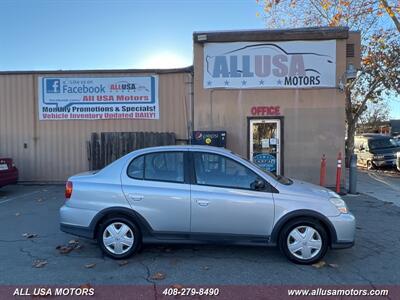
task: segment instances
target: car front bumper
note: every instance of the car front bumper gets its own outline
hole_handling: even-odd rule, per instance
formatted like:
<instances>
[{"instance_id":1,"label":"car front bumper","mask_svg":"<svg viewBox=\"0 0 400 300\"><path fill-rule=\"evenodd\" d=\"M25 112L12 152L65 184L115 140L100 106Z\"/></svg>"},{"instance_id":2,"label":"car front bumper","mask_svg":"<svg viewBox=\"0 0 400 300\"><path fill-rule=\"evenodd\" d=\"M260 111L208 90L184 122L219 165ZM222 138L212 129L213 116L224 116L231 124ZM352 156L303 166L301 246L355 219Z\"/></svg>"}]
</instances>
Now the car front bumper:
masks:
<instances>
[{"instance_id":1,"label":"car front bumper","mask_svg":"<svg viewBox=\"0 0 400 300\"><path fill-rule=\"evenodd\" d=\"M341 214L335 217L330 217L329 219L333 226L336 232L336 240L332 241L331 247L336 249L347 248L354 246L356 222L354 215L350 213L346 214Z\"/></svg>"},{"instance_id":2,"label":"car front bumper","mask_svg":"<svg viewBox=\"0 0 400 300\"><path fill-rule=\"evenodd\" d=\"M394 159L378 160L372 160L373 164L378 167L391 166L396 166L396 158L392 158Z\"/></svg>"}]
</instances>

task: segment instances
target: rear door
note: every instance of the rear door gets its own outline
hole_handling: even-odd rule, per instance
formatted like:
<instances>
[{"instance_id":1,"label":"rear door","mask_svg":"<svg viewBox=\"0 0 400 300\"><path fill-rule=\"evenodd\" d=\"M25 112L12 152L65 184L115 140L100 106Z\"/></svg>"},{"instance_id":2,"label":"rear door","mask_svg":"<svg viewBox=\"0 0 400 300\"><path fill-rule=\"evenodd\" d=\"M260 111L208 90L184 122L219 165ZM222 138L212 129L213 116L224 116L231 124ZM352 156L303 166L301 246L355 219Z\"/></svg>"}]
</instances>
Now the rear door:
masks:
<instances>
[{"instance_id":1,"label":"rear door","mask_svg":"<svg viewBox=\"0 0 400 300\"><path fill-rule=\"evenodd\" d=\"M271 191L268 186L263 190L255 190L254 183L261 178L251 170L242 164L232 159L220 154L204 152L192 152L191 159L194 171L191 189L191 232L193 235L197 234L259 236L267 237L271 234L274 218L274 203Z\"/></svg>"},{"instance_id":2,"label":"rear door","mask_svg":"<svg viewBox=\"0 0 400 300\"><path fill-rule=\"evenodd\" d=\"M188 233L190 230L190 186L186 177L185 173L187 151L165 151L145 154L135 158L131 161L127 170L126 174L122 174L122 188L126 198L134 210L143 217L155 232L172 233Z\"/></svg>"}]
</instances>

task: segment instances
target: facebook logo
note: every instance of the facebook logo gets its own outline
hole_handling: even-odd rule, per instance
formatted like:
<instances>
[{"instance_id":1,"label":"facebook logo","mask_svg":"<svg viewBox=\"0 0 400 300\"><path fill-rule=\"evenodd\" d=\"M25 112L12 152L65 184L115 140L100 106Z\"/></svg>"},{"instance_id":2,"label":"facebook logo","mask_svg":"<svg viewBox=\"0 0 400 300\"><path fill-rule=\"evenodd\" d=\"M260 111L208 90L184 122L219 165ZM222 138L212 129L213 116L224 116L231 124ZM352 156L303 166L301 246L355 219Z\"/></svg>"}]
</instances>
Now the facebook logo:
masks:
<instances>
[{"instance_id":1,"label":"facebook logo","mask_svg":"<svg viewBox=\"0 0 400 300\"><path fill-rule=\"evenodd\" d=\"M60 80L58 79L46 79L46 92L49 93L60 93Z\"/></svg>"}]
</instances>

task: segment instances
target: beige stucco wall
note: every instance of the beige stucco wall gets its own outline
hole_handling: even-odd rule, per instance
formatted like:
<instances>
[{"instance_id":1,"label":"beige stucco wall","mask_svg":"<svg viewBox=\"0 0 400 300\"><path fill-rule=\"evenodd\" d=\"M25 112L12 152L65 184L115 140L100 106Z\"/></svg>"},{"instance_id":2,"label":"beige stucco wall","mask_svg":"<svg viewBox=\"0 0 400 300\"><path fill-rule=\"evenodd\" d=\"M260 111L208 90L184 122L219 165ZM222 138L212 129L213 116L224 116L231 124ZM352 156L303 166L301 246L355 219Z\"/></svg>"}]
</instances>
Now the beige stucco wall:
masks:
<instances>
[{"instance_id":1,"label":"beige stucco wall","mask_svg":"<svg viewBox=\"0 0 400 300\"><path fill-rule=\"evenodd\" d=\"M283 155L284 175L312 182L319 183L320 160L323 153L327 155L327 185L334 185L336 173L336 158L339 151L344 152L345 120L345 101L344 94L335 88L313 89L234 89L203 89L203 43L194 43L194 126L195 130L227 130L227 147L244 156L248 157L248 130L247 117L252 116L250 110L252 106L280 106L284 124L283 137ZM341 75L345 72L346 64L345 50L346 40L337 40L336 47L336 72L337 84Z\"/></svg>"},{"instance_id":2,"label":"beige stucco wall","mask_svg":"<svg viewBox=\"0 0 400 300\"><path fill-rule=\"evenodd\" d=\"M190 113L190 101L189 96L191 77L190 73L159 74L159 102L160 118L156 120L77 120L55 121L38 121L37 78L44 74L36 73L30 74L0 74L0 156L13 158L20 169L20 181L65 181L69 175L88 170L86 143L90 138L92 132L144 131L163 132L175 132L178 139L188 139L188 134L187 126ZM150 75L145 73L114 72L68 73L46 74L46 76L133 76ZM27 148L23 148L26 142Z\"/></svg>"}]
</instances>

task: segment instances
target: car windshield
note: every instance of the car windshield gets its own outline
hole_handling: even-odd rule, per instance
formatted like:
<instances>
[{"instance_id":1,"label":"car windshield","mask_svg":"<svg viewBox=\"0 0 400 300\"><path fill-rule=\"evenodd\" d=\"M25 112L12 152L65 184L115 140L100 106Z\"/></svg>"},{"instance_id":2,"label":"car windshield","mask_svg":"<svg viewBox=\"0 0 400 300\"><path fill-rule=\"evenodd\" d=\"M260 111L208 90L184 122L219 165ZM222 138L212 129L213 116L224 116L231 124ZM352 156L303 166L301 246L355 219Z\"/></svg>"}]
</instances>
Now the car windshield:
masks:
<instances>
[{"instance_id":1,"label":"car windshield","mask_svg":"<svg viewBox=\"0 0 400 300\"><path fill-rule=\"evenodd\" d=\"M374 139L369 141L369 148L372 150L380 149L385 148L389 148L396 147L396 146L395 142L391 139L390 138L384 139L386 138L382 138L380 139Z\"/></svg>"},{"instance_id":2,"label":"car windshield","mask_svg":"<svg viewBox=\"0 0 400 300\"><path fill-rule=\"evenodd\" d=\"M253 162L242 156L236 153L232 152L234 154L240 157L248 162L264 173L280 183L285 185L289 185L293 184L293 181L289 178L279 175L277 175L273 173L262 168Z\"/></svg>"}]
</instances>

